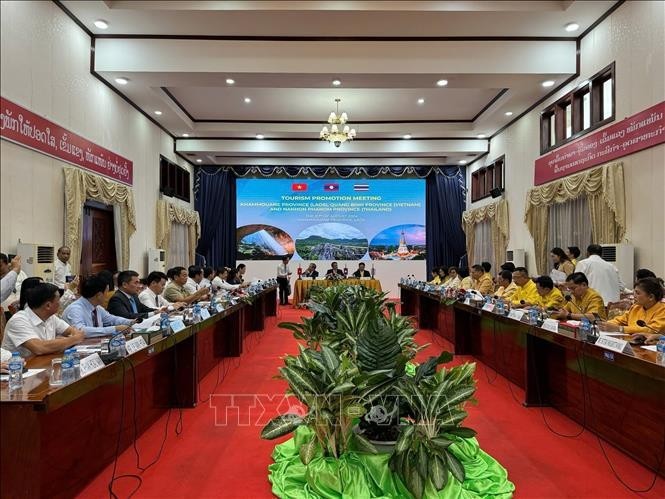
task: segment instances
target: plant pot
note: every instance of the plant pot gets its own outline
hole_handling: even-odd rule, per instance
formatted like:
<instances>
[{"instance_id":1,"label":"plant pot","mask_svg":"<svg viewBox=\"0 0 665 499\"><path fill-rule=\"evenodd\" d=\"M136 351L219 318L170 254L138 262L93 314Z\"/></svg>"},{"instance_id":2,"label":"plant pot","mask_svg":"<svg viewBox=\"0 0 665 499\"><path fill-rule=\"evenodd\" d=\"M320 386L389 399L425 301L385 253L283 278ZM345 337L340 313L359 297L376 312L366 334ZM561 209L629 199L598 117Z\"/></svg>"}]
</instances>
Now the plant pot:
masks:
<instances>
[{"instance_id":1,"label":"plant pot","mask_svg":"<svg viewBox=\"0 0 665 499\"><path fill-rule=\"evenodd\" d=\"M375 447L379 453L391 454L394 450L397 441L380 441L368 439ZM364 436L362 431L357 424L353 427L353 431L358 434Z\"/></svg>"}]
</instances>

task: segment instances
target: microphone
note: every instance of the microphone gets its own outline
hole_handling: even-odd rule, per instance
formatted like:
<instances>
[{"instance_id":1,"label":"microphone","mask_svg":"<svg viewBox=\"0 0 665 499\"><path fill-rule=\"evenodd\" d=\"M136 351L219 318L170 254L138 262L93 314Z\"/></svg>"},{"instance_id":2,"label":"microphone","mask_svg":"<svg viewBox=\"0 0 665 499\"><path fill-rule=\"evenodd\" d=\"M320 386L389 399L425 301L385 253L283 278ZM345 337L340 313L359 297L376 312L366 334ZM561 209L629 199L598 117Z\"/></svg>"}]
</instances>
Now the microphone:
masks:
<instances>
[{"instance_id":1,"label":"microphone","mask_svg":"<svg viewBox=\"0 0 665 499\"><path fill-rule=\"evenodd\" d=\"M568 294L564 297L566 301L574 305L577 310L584 316L587 314L573 301L571 294ZM594 316L596 315L595 313Z\"/></svg>"},{"instance_id":2,"label":"microphone","mask_svg":"<svg viewBox=\"0 0 665 499\"><path fill-rule=\"evenodd\" d=\"M648 329L656 334L661 334L663 333L650 326L643 320L639 320L635 323L639 326Z\"/></svg>"}]
</instances>

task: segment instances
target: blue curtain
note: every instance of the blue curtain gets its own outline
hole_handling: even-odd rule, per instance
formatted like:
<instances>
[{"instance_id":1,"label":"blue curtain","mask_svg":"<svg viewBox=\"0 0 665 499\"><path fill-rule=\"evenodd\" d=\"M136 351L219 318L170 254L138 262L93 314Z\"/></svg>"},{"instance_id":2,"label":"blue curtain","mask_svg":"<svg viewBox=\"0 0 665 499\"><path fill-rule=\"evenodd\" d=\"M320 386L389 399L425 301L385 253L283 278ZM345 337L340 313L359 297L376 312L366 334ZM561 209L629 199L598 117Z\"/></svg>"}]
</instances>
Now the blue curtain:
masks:
<instances>
[{"instance_id":1,"label":"blue curtain","mask_svg":"<svg viewBox=\"0 0 665 499\"><path fill-rule=\"evenodd\" d=\"M427 260L427 274L429 278L432 267L444 265L449 266L453 265L457 266L465 261L466 245L465 235L462 228L462 214L466 206L466 186L465 169L457 167L443 167L432 173L427 177L426 186L426 220Z\"/></svg>"},{"instance_id":2,"label":"blue curtain","mask_svg":"<svg viewBox=\"0 0 665 499\"><path fill-rule=\"evenodd\" d=\"M195 176L195 208L199 213L201 221L201 236L196 250L197 256L197 264L203 264L215 266L235 266L236 256L236 188L235 175L231 170L225 169L208 170L201 168L197 168Z\"/></svg>"}]
</instances>

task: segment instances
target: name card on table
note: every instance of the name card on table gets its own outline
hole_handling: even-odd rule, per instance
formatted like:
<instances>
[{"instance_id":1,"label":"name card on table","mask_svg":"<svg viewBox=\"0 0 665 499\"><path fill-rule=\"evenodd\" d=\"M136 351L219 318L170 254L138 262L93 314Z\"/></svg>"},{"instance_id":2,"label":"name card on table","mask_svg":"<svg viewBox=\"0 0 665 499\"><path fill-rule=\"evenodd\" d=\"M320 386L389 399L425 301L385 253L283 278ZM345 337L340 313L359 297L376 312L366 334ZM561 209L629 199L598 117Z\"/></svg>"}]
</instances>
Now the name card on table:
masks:
<instances>
[{"instance_id":1,"label":"name card on table","mask_svg":"<svg viewBox=\"0 0 665 499\"><path fill-rule=\"evenodd\" d=\"M495 308L495 304L493 303L486 303L482 308L483 311L492 312L493 312Z\"/></svg>"},{"instance_id":2,"label":"name card on table","mask_svg":"<svg viewBox=\"0 0 665 499\"><path fill-rule=\"evenodd\" d=\"M224 311L224 307L220 304L218 304L217 303L216 308L217 313L220 313Z\"/></svg>"},{"instance_id":3,"label":"name card on table","mask_svg":"<svg viewBox=\"0 0 665 499\"><path fill-rule=\"evenodd\" d=\"M173 332L173 333L177 333L185 329L186 327L183 320L182 319L178 319L178 320L173 321L170 323L170 327Z\"/></svg>"},{"instance_id":4,"label":"name card on table","mask_svg":"<svg viewBox=\"0 0 665 499\"><path fill-rule=\"evenodd\" d=\"M371 277L363 277L365 276L359 278L361 279L359 280L364 281L368 281L372 279Z\"/></svg>"},{"instance_id":5,"label":"name card on table","mask_svg":"<svg viewBox=\"0 0 665 499\"><path fill-rule=\"evenodd\" d=\"M93 354L85 357L80 360L80 376L83 377L88 375L101 369L105 366L104 363L98 353Z\"/></svg>"},{"instance_id":6,"label":"name card on table","mask_svg":"<svg viewBox=\"0 0 665 499\"><path fill-rule=\"evenodd\" d=\"M206 320L206 319L210 318L210 314L208 309L206 308L202 308L201 311L201 316L202 320Z\"/></svg>"},{"instance_id":7,"label":"name card on table","mask_svg":"<svg viewBox=\"0 0 665 499\"><path fill-rule=\"evenodd\" d=\"M595 343L595 345L600 347L614 352L627 354L629 355L633 355L633 351L631 346L627 341L612 337L603 335L602 334Z\"/></svg>"},{"instance_id":8,"label":"name card on table","mask_svg":"<svg viewBox=\"0 0 665 499\"><path fill-rule=\"evenodd\" d=\"M125 345L128 354L132 354L148 346L143 336L138 336L127 341Z\"/></svg>"},{"instance_id":9,"label":"name card on table","mask_svg":"<svg viewBox=\"0 0 665 499\"><path fill-rule=\"evenodd\" d=\"M464 305L471 305L471 301L470 298L466 298L464 301Z\"/></svg>"},{"instance_id":10,"label":"name card on table","mask_svg":"<svg viewBox=\"0 0 665 499\"><path fill-rule=\"evenodd\" d=\"M542 328L549 331L556 333L558 333L559 321L555 319L553 319L547 318L549 319L545 319L542 325Z\"/></svg>"},{"instance_id":11,"label":"name card on table","mask_svg":"<svg viewBox=\"0 0 665 499\"><path fill-rule=\"evenodd\" d=\"M521 320L524 315L524 311L515 309L513 309L508 313L508 318L518 321L522 321Z\"/></svg>"}]
</instances>

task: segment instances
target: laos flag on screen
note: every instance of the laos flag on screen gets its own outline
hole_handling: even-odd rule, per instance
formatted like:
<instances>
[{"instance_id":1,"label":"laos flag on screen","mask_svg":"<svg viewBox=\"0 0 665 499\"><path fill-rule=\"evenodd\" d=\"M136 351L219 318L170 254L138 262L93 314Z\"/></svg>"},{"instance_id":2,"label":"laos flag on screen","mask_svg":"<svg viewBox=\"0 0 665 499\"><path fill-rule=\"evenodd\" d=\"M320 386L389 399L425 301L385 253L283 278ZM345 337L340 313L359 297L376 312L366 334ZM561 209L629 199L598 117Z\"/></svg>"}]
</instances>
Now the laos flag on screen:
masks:
<instances>
[{"instance_id":1,"label":"laos flag on screen","mask_svg":"<svg viewBox=\"0 0 665 499\"><path fill-rule=\"evenodd\" d=\"M323 190L325 191L332 192L339 191L339 184L337 183L326 183L325 185L324 183Z\"/></svg>"}]
</instances>

